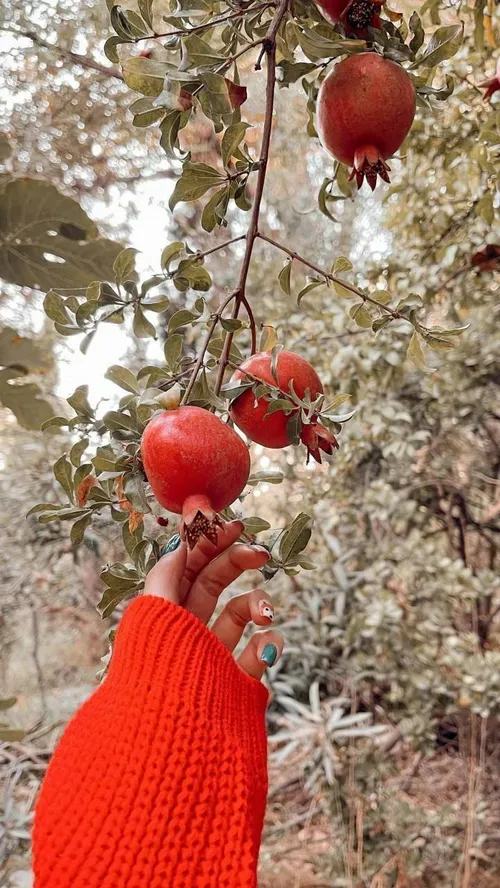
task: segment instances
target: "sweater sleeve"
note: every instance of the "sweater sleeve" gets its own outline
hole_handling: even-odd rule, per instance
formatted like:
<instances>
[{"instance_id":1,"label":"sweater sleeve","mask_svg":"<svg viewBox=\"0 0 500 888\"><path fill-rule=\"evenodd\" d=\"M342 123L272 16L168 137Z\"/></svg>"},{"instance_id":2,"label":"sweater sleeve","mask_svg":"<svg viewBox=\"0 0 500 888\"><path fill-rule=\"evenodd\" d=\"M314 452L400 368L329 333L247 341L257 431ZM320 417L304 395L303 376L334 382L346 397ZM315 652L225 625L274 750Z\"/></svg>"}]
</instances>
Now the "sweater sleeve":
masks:
<instances>
[{"instance_id":1,"label":"sweater sleeve","mask_svg":"<svg viewBox=\"0 0 500 888\"><path fill-rule=\"evenodd\" d=\"M201 622L176 604L145 595L129 605L119 627L109 672L103 683L75 715L60 740L47 773L36 808L33 839L35 888L254 888L267 789L267 757L265 719L268 692L262 684L241 671L230 653Z\"/></svg>"}]
</instances>

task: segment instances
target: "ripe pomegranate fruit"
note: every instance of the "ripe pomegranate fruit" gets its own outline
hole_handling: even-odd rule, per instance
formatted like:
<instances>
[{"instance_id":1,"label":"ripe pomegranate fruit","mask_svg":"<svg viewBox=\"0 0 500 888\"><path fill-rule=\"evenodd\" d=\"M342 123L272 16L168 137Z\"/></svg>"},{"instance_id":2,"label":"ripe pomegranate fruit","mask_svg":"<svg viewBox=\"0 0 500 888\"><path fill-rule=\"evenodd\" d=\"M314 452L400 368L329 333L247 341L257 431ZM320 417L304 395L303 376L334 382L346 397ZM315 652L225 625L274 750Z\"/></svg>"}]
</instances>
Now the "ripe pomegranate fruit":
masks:
<instances>
[{"instance_id":1,"label":"ripe pomegranate fruit","mask_svg":"<svg viewBox=\"0 0 500 888\"><path fill-rule=\"evenodd\" d=\"M367 35L367 27L382 28L379 13L384 0L316 0L317 5L327 20L334 24L342 23L348 36L355 36L363 38Z\"/></svg>"},{"instance_id":2,"label":"ripe pomegranate fruit","mask_svg":"<svg viewBox=\"0 0 500 888\"><path fill-rule=\"evenodd\" d=\"M222 525L218 512L234 502L246 484L250 469L250 459L248 449L237 433L213 414L201 408L193 406L182 406L155 415L147 425L142 436L141 452L144 468L156 499L168 511L182 515L181 536L187 540L189 547L193 549L202 534L215 544L217 538L217 527Z\"/></svg>"},{"instance_id":3,"label":"ripe pomegranate fruit","mask_svg":"<svg viewBox=\"0 0 500 888\"><path fill-rule=\"evenodd\" d=\"M255 378L280 389L284 396L292 394L291 383L294 391L299 398L303 399L308 389L312 400L324 391L321 382L312 366L302 357L292 352L282 351L278 354L276 365L276 380L273 376L271 368L272 355L268 352L254 354L237 369L232 377L233 381ZM269 448L282 448L288 446L291 442L287 433L287 423L293 414L277 411L268 416L269 401L264 397L258 398L256 402L253 390L248 388L231 404L230 415L236 425L253 441ZM317 462L321 462L321 450L330 455L338 445L334 436L317 421L317 416L313 414L308 423L303 421L300 433L301 440L307 446L308 458L312 456Z\"/></svg>"},{"instance_id":4,"label":"ripe pomegranate fruit","mask_svg":"<svg viewBox=\"0 0 500 888\"><path fill-rule=\"evenodd\" d=\"M386 162L400 147L411 127L415 115L416 101L415 91L411 78L401 66L373 52L367 52L348 57L337 65L324 81L319 92L317 106L318 131L323 145L338 161L353 167L350 179L355 177L359 189L365 177L373 191L379 176L389 183L389 168Z\"/></svg>"}]
</instances>

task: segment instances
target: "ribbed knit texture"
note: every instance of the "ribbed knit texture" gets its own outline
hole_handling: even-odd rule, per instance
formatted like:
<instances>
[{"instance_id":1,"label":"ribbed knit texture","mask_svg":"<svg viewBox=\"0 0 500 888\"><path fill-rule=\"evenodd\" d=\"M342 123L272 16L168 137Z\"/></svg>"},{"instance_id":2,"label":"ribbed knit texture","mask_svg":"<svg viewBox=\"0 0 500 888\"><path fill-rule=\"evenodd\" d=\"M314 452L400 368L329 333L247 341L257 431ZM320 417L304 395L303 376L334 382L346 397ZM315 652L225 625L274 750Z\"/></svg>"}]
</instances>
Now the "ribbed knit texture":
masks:
<instances>
[{"instance_id":1,"label":"ribbed knit texture","mask_svg":"<svg viewBox=\"0 0 500 888\"><path fill-rule=\"evenodd\" d=\"M254 888L267 789L267 760L265 715L268 693L263 685L240 670L231 654L199 620L177 605L145 595L130 604L119 626L109 673L103 683L72 719L61 739L47 773L36 809L33 841L35 888Z\"/></svg>"}]
</instances>

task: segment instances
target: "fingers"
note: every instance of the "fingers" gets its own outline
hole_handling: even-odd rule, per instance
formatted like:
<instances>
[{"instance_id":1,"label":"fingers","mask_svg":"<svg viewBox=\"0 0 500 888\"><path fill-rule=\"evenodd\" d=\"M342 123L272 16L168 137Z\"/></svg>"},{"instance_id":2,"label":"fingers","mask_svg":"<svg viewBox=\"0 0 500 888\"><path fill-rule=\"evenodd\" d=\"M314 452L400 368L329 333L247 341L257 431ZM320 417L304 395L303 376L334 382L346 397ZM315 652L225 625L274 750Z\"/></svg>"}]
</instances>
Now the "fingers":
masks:
<instances>
[{"instance_id":1,"label":"fingers","mask_svg":"<svg viewBox=\"0 0 500 888\"><path fill-rule=\"evenodd\" d=\"M260 680L266 669L274 665L281 656L284 644L284 639L280 632L272 630L255 633L237 660L237 665L252 677Z\"/></svg>"},{"instance_id":2,"label":"fingers","mask_svg":"<svg viewBox=\"0 0 500 888\"><path fill-rule=\"evenodd\" d=\"M270 596L259 589L233 597L226 605L210 629L230 651L234 650L241 638L246 625L250 622L263 626L268 626L274 620L274 608Z\"/></svg>"},{"instance_id":3,"label":"fingers","mask_svg":"<svg viewBox=\"0 0 500 888\"><path fill-rule=\"evenodd\" d=\"M203 568L195 580L184 603L185 607L203 622L207 623L213 613L218 597L222 591L245 571L262 567L269 559L269 552L262 547L243 544L234 544Z\"/></svg>"},{"instance_id":4,"label":"fingers","mask_svg":"<svg viewBox=\"0 0 500 888\"><path fill-rule=\"evenodd\" d=\"M187 555L187 547L185 543L181 542L176 549L162 556L157 563L147 575L144 588L144 594L152 595L160 597L178 604L179 600L181 582L185 572Z\"/></svg>"},{"instance_id":5,"label":"fingers","mask_svg":"<svg viewBox=\"0 0 500 888\"><path fill-rule=\"evenodd\" d=\"M225 522L222 527L218 529L217 544L215 545L202 536L196 546L188 552L185 574L180 587L180 603L184 602L193 583L200 572L214 559L238 540L243 530L243 523L238 520L230 522Z\"/></svg>"}]
</instances>

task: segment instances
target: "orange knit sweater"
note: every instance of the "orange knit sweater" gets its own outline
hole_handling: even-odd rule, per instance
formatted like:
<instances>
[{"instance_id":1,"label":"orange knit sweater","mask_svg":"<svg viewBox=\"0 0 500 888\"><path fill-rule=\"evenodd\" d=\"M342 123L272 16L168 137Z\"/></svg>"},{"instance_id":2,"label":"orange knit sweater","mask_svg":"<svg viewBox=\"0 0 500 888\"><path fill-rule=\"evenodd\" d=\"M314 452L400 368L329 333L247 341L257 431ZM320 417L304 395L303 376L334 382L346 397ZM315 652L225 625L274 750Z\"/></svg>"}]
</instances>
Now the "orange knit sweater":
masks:
<instances>
[{"instance_id":1,"label":"orange knit sweater","mask_svg":"<svg viewBox=\"0 0 500 888\"><path fill-rule=\"evenodd\" d=\"M108 677L71 720L56 750L41 791L35 815L34 844L35 888L254 888L267 788L267 762L265 715L268 693L262 684L241 671L227 650L201 622L176 604L145 595L130 604L119 627Z\"/></svg>"}]
</instances>

